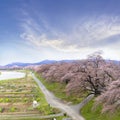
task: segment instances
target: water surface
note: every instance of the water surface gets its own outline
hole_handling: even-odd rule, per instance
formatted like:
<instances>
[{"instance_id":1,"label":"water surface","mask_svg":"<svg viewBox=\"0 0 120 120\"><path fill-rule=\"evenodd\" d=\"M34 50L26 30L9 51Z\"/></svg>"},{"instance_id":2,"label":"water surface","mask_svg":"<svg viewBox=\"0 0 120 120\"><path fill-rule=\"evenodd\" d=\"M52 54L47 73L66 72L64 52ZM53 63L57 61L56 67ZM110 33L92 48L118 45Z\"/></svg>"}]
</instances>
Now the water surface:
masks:
<instances>
[{"instance_id":1,"label":"water surface","mask_svg":"<svg viewBox=\"0 0 120 120\"><path fill-rule=\"evenodd\" d=\"M17 78L21 78L25 76L25 73L14 71L0 71L1 72L0 76L0 80L12 79Z\"/></svg>"}]
</instances>

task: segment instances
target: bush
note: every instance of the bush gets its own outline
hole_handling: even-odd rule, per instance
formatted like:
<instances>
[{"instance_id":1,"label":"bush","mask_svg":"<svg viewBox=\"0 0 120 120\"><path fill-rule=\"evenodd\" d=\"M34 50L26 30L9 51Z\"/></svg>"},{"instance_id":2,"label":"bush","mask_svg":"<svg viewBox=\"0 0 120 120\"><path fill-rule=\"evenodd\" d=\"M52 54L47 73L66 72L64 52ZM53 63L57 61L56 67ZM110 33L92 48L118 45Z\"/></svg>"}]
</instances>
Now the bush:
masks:
<instances>
[{"instance_id":1,"label":"bush","mask_svg":"<svg viewBox=\"0 0 120 120\"><path fill-rule=\"evenodd\" d=\"M8 110L11 112L15 112L17 109L18 108L12 107Z\"/></svg>"},{"instance_id":2,"label":"bush","mask_svg":"<svg viewBox=\"0 0 120 120\"><path fill-rule=\"evenodd\" d=\"M4 108L0 107L0 112L1 114L4 110Z\"/></svg>"},{"instance_id":3,"label":"bush","mask_svg":"<svg viewBox=\"0 0 120 120\"><path fill-rule=\"evenodd\" d=\"M3 98L0 98L0 102L3 102L4 101Z\"/></svg>"}]
</instances>

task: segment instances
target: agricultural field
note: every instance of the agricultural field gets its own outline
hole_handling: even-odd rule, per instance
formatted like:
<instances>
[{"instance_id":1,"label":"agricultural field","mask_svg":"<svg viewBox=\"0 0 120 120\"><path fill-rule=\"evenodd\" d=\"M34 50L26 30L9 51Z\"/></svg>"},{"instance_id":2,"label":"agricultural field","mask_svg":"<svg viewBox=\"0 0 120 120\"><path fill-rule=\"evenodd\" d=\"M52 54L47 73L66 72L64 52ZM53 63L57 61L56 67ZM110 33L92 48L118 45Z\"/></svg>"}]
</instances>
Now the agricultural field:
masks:
<instances>
[{"instance_id":1,"label":"agricultural field","mask_svg":"<svg viewBox=\"0 0 120 120\"><path fill-rule=\"evenodd\" d=\"M29 74L26 74L25 78L16 79L10 80L0 81L0 115L12 115L10 114L19 115L32 115L39 118L39 116L53 115L54 114L60 113L61 112L57 109L53 108L47 103L43 94L40 90L35 82ZM33 106L33 101L37 101L37 103L36 107ZM58 117L58 120L63 118L63 115L62 117ZM36 120L38 119L36 117L36 119L33 117ZM49 118L48 120L50 120Z\"/></svg>"}]
</instances>

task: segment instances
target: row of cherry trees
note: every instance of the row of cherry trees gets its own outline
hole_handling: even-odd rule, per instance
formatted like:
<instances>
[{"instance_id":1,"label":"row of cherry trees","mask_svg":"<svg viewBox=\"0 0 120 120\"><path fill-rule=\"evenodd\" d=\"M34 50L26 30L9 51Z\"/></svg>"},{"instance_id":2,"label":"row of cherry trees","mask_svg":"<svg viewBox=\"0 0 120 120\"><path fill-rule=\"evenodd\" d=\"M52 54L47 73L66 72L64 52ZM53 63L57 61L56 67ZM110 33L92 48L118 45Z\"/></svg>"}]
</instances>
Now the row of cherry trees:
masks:
<instances>
[{"instance_id":1,"label":"row of cherry trees","mask_svg":"<svg viewBox=\"0 0 120 120\"><path fill-rule=\"evenodd\" d=\"M107 61L102 58L100 53L98 52L97 52L93 54L89 56L88 55L88 59L84 60L77 61L69 63L57 63L39 66L34 68L37 73L41 74L43 78L45 78L46 81L51 82L57 82L66 84L66 86L65 90L67 95L74 95L72 94L79 96L83 95L83 93L93 94L96 96L98 96L96 100L98 104L99 103L103 103L104 107L103 106L103 111L111 110L112 107L112 110L116 108L120 108L120 66L111 62L112 61Z\"/></svg>"}]
</instances>

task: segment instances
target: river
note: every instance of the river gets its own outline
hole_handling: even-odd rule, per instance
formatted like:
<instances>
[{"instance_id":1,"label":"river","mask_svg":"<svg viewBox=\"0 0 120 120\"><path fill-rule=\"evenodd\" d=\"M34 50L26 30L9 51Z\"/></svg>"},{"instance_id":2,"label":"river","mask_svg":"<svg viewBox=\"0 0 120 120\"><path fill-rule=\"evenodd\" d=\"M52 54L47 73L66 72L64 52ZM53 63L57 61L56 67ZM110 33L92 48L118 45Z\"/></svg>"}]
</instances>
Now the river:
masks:
<instances>
[{"instance_id":1,"label":"river","mask_svg":"<svg viewBox=\"0 0 120 120\"><path fill-rule=\"evenodd\" d=\"M0 80L12 79L17 78L23 78L25 75L25 73L14 71L0 71L1 72L0 76Z\"/></svg>"}]
</instances>

